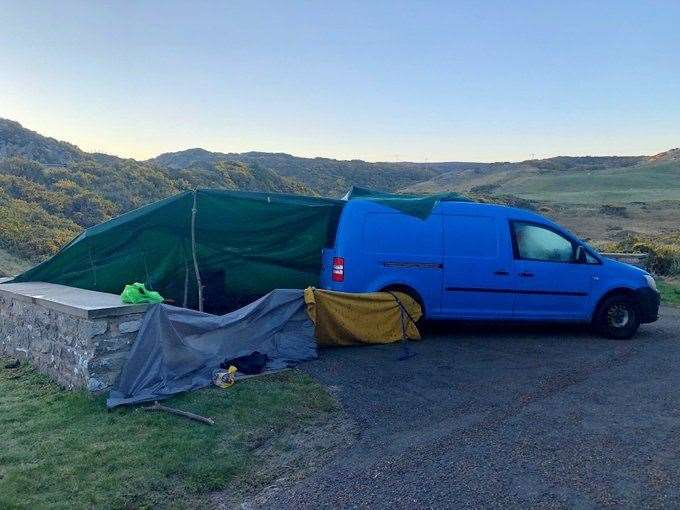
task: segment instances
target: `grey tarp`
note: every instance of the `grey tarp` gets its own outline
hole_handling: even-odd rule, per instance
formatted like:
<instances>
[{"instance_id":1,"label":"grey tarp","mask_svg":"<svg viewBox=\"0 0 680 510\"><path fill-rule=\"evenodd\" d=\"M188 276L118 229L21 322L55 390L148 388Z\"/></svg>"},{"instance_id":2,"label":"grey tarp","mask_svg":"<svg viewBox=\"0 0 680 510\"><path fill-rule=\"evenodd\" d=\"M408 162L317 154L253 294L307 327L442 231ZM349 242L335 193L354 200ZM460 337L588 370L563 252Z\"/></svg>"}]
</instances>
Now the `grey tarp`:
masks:
<instances>
[{"instance_id":1,"label":"grey tarp","mask_svg":"<svg viewBox=\"0 0 680 510\"><path fill-rule=\"evenodd\" d=\"M314 337L314 327L306 312L302 290L278 289L244 307L227 314L219 316L167 305L154 305L147 312L127 360L107 401L107 407L164 399L178 393L207 386L212 383L212 374L223 361L257 351L268 355L269 360L266 370L270 371L285 368L297 362L316 358L316 343Z\"/></svg>"}]
</instances>

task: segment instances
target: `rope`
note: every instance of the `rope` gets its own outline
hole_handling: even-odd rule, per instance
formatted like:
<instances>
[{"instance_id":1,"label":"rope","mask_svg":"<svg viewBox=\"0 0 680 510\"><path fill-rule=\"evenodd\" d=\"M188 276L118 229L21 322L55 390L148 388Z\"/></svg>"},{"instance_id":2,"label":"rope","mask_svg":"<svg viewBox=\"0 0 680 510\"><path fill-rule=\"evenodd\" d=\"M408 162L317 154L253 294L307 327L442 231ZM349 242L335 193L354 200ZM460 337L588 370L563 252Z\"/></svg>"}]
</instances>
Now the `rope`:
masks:
<instances>
[{"instance_id":1,"label":"rope","mask_svg":"<svg viewBox=\"0 0 680 510\"><path fill-rule=\"evenodd\" d=\"M406 332L407 324L404 315L406 315L415 327L416 326L416 322L405 307L399 298L393 292L388 290L387 292L394 298L400 310L400 316L402 331L402 354L398 358L399 361L403 361L414 357L417 353L411 352Z\"/></svg>"}]
</instances>

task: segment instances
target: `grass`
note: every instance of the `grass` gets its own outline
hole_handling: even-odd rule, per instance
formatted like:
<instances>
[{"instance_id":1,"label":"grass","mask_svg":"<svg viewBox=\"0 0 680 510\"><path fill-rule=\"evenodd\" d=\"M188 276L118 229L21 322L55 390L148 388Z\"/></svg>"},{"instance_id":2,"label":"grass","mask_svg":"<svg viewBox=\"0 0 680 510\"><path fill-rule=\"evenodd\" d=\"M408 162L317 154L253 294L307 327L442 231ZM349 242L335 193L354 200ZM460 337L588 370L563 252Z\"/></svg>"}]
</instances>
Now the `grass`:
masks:
<instances>
[{"instance_id":1,"label":"grass","mask_svg":"<svg viewBox=\"0 0 680 510\"><path fill-rule=\"evenodd\" d=\"M515 166L497 166L494 171L482 172L473 171L445 173L431 180L414 184L409 189L427 193L443 191L477 190L479 194L491 194L497 197L510 195L524 199L554 202L560 204L624 204L634 202L680 201L680 161L653 161L633 166L596 169L575 168L558 170L538 170L529 167Z\"/></svg>"},{"instance_id":2,"label":"grass","mask_svg":"<svg viewBox=\"0 0 680 510\"><path fill-rule=\"evenodd\" d=\"M573 170L545 173L539 173L518 171L508 176L493 193L509 194L532 200L543 200L561 203L586 203L590 204L613 203L626 203L639 201L650 202L665 200L680 200L680 181L678 177L680 166L677 162L658 162L627 168L616 168L587 172L580 170Z\"/></svg>"},{"instance_id":3,"label":"grass","mask_svg":"<svg viewBox=\"0 0 680 510\"><path fill-rule=\"evenodd\" d=\"M104 397L94 398L83 392L66 392L25 364L17 369L5 369L0 364L0 508L191 508L205 506L209 492L227 488L236 492L250 483L249 474L262 471L262 456L252 455L252 450L263 443L271 446L273 456L291 446L280 438L333 418L338 408L334 400L309 377L294 371L243 381L228 389L213 388L182 395L167 401L169 405L215 418L216 425L212 427L165 413L129 408L106 411ZM270 473L275 478L281 473Z\"/></svg>"},{"instance_id":4,"label":"grass","mask_svg":"<svg viewBox=\"0 0 680 510\"><path fill-rule=\"evenodd\" d=\"M30 267L31 263L25 260L11 254L0 247L0 277L7 275L7 276L16 275Z\"/></svg>"},{"instance_id":5,"label":"grass","mask_svg":"<svg viewBox=\"0 0 680 510\"><path fill-rule=\"evenodd\" d=\"M661 294L662 303L670 305L680 305L680 281L664 280L657 279L657 285L658 289Z\"/></svg>"}]
</instances>

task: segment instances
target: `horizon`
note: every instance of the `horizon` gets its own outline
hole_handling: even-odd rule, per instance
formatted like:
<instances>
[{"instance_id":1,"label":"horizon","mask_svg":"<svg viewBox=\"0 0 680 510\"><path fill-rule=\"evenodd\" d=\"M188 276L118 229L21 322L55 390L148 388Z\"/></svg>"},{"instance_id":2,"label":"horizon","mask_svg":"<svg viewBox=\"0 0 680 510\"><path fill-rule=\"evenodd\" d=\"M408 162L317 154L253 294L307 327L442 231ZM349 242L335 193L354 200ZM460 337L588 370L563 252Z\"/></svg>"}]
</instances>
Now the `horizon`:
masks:
<instances>
[{"instance_id":1,"label":"horizon","mask_svg":"<svg viewBox=\"0 0 680 510\"><path fill-rule=\"evenodd\" d=\"M141 162L145 162L167 154L176 154L195 150L230 155L246 154L250 153L261 154L275 154L307 159L325 159L345 162L354 161L362 161L368 163L392 163L415 164L437 164L456 163L487 164L520 163L537 159L548 159L564 157L570 158L593 157L597 158L616 157L652 157L667 152L680 149L680 147L671 147L653 154L622 154L618 155L608 154L599 155L593 154L561 154L539 158L532 158L524 160L486 161L445 160L437 161L422 161L400 160L391 161L381 160L372 161L361 159L341 159L322 155L310 156L304 156L287 152L273 152L258 150L247 150L239 152L227 152L223 150L210 150L203 147L192 147L164 152L145 159L139 159L129 156L107 152L85 150L78 145L50 134L38 132L13 119L0 117L0 119L18 123L23 128L43 137L53 139L58 142L67 143L88 154L98 154L126 159L133 159Z\"/></svg>"},{"instance_id":2,"label":"horizon","mask_svg":"<svg viewBox=\"0 0 680 510\"><path fill-rule=\"evenodd\" d=\"M0 22L0 66L7 71L0 76L0 114L32 130L76 145L83 150L143 160L165 153L196 148L225 153L261 152L373 162L512 162L562 156L611 156L654 155L679 145L680 73L676 73L680 43L675 30L680 20L680 4L664 1L653 6L618 2L539 4L532 2L501 3L391 2L329 4L258 2L203 3L189 2L90 4L74 1L55 3L4 0L5 14Z\"/></svg>"}]
</instances>

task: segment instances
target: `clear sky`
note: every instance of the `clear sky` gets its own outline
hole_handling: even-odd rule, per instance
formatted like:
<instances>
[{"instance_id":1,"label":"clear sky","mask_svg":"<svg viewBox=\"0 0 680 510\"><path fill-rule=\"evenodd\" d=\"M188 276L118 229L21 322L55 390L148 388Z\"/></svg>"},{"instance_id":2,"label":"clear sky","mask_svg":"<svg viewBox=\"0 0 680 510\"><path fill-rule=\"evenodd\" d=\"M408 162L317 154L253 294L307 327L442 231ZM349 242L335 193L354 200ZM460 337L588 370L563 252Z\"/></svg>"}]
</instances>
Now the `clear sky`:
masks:
<instances>
[{"instance_id":1,"label":"clear sky","mask_svg":"<svg viewBox=\"0 0 680 510\"><path fill-rule=\"evenodd\" d=\"M346 159L433 161L501 161L560 155L650 154L680 146L680 1L575 0L497 1L276 1L56 1L0 0L0 116L17 120L30 129L77 144L84 149L140 159L192 147L229 152L257 150Z\"/></svg>"}]
</instances>

